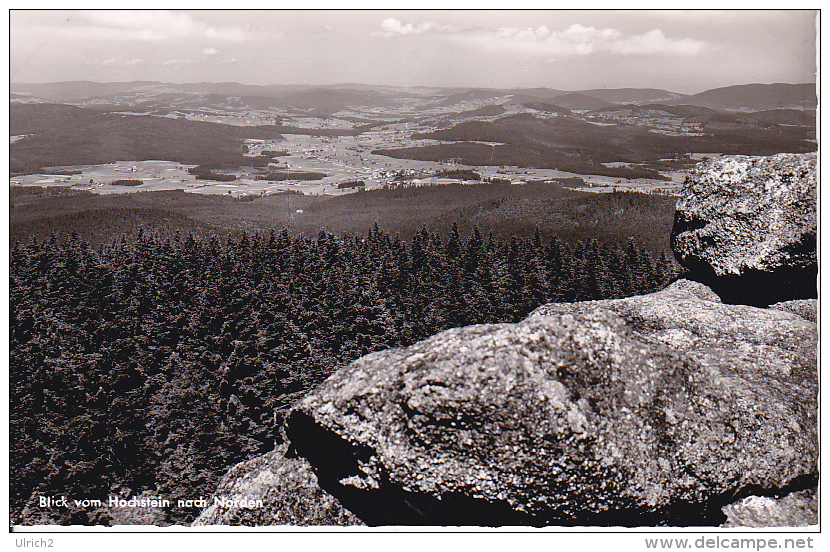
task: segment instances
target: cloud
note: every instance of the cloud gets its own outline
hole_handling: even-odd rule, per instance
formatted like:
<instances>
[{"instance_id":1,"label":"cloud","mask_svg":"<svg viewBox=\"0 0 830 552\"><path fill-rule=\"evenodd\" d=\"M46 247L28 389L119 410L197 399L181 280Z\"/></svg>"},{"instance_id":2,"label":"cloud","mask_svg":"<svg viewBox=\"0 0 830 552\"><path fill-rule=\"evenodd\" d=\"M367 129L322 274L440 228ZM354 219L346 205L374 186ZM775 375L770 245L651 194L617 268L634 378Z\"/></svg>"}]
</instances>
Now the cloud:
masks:
<instances>
[{"instance_id":1,"label":"cloud","mask_svg":"<svg viewBox=\"0 0 830 552\"><path fill-rule=\"evenodd\" d=\"M151 64L160 65L163 67L178 67L195 64L204 67L238 63L240 59L234 58L218 58L214 57L208 58L168 58L164 59L152 58L135 58L123 60L112 57L104 60L93 61L89 61L84 64L88 65L92 65L108 67L115 66L131 66L139 64Z\"/></svg>"},{"instance_id":2,"label":"cloud","mask_svg":"<svg viewBox=\"0 0 830 552\"><path fill-rule=\"evenodd\" d=\"M131 66L140 63L144 62L145 60L137 58L133 58L128 60L120 60L113 57L100 61L89 61L84 64L87 65L110 66Z\"/></svg>"},{"instance_id":3,"label":"cloud","mask_svg":"<svg viewBox=\"0 0 830 552\"><path fill-rule=\"evenodd\" d=\"M472 32L457 39L472 46L495 51L511 51L524 54L552 56L585 56L600 53L608 53L618 55L648 55L691 56L696 54L704 48L704 43L690 38L678 39L669 38L658 28L642 35L625 35L618 30L609 28L601 29L574 24L562 31L553 31L545 26L521 29L512 27Z\"/></svg>"},{"instance_id":4,"label":"cloud","mask_svg":"<svg viewBox=\"0 0 830 552\"><path fill-rule=\"evenodd\" d=\"M428 21L416 24L410 23L404 23L397 19L393 18L387 18L382 21L380 25L381 31L374 32L372 36L385 37L390 37L398 35L414 35L428 33L444 33L455 32L460 29L449 25L441 25L432 21Z\"/></svg>"},{"instance_id":5,"label":"cloud","mask_svg":"<svg viewBox=\"0 0 830 552\"><path fill-rule=\"evenodd\" d=\"M182 59L183 58L171 58L163 61L162 66L179 66L192 63L196 60L186 58Z\"/></svg>"},{"instance_id":6,"label":"cloud","mask_svg":"<svg viewBox=\"0 0 830 552\"><path fill-rule=\"evenodd\" d=\"M222 41L241 42L247 39L250 34L243 29L233 26L210 26L196 19L190 14L162 10L110 11L97 11L79 12L80 17L84 23L78 29L91 37L104 36L110 39L131 40L155 42L177 39L186 39L203 38Z\"/></svg>"},{"instance_id":7,"label":"cloud","mask_svg":"<svg viewBox=\"0 0 830 552\"><path fill-rule=\"evenodd\" d=\"M559 56L583 56L601 53L620 55L643 55L694 56L706 46L703 42L689 38L676 39L667 37L659 28L641 35L624 35L621 31L610 28L599 29L594 27L575 24L561 31L555 31L545 26L523 28L509 27L489 29L460 28L428 21L419 23L405 22L389 17L381 22L379 31L372 32L373 36L386 38L404 35L442 34L444 38L475 48L481 48L492 51L503 51L534 55L543 55L549 58Z\"/></svg>"},{"instance_id":8,"label":"cloud","mask_svg":"<svg viewBox=\"0 0 830 552\"><path fill-rule=\"evenodd\" d=\"M612 52L626 55L631 54L649 55L654 54L689 56L697 54L703 47L703 43L689 38L675 40L667 38L661 30L655 29L643 35L633 36L616 42L610 45Z\"/></svg>"},{"instance_id":9,"label":"cloud","mask_svg":"<svg viewBox=\"0 0 830 552\"><path fill-rule=\"evenodd\" d=\"M219 54L219 50L215 48L211 47L206 47L202 52L203 55L212 56Z\"/></svg>"}]
</instances>

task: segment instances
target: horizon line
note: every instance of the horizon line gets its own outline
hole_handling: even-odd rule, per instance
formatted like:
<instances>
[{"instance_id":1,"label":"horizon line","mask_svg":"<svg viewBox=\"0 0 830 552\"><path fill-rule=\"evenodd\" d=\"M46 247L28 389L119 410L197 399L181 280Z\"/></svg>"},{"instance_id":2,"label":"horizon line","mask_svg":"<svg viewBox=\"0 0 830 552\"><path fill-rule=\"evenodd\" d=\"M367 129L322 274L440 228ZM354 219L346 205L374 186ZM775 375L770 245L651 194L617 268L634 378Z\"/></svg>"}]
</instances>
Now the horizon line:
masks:
<instances>
[{"instance_id":1,"label":"horizon line","mask_svg":"<svg viewBox=\"0 0 830 552\"><path fill-rule=\"evenodd\" d=\"M208 85L231 84L264 88L286 86L326 87L345 86L359 86L410 89L419 88L442 89L497 90L533 90L542 89L566 92L576 92L600 90L660 90L684 96L690 96L708 91L734 87L738 86L809 85L819 86L818 79L806 82L798 82L742 83L704 89L693 93L676 92L666 88L628 86L620 87L599 87L571 90L541 86L496 87L457 85L406 85L384 84L371 84L356 82L339 82L323 84L285 83L253 84L236 81L189 81L181 82L137 79L126 81L98 81L78 79L71 80L36 82L9 82L10 86L41 85L79 83L102 84L120 84L145 83L179 85L192 85L201 84Z\"/></svg>"}]
</instances>

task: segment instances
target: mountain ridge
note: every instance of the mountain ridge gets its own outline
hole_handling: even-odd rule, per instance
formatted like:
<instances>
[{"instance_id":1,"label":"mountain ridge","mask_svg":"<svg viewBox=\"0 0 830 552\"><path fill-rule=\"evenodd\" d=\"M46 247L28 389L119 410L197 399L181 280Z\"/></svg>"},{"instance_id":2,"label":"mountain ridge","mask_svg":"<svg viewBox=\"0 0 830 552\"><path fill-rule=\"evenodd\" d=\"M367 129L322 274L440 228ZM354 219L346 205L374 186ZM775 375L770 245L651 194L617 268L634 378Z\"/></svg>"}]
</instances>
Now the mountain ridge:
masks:
<instances>
[{"instance_id":1,"label":"mountain ridge","mask_svg":"<svg viewBox=\"0 0 830 552\"><path fill-rule=\"evenodd\" d=\"M184 93L201 93L280 98L312 92L319 95L326 92L336 94L351 93L355 95L384 94L392 97L433 96L449 101L489 100L511 95L516 101L547 101L566 95L580 95L613 105L632 103L660 103L732 109L748 108L760 110L778 107L798 107L815 108L817 101L814 83L800 83L742 84L715 88L694 94L684 94L662 89L629 87L625 88L601 88L570 91L543 87L528 88L438 87L400 87L351 83L324 85L306 85L288 84L252 85L233 82L168 83L157 81L136 80L124 82L69 81L46 83L10 83L10 93L28 95L61 102L72 101L145 91L153 87L161 87Z\"/></svg>"}]
</instances>

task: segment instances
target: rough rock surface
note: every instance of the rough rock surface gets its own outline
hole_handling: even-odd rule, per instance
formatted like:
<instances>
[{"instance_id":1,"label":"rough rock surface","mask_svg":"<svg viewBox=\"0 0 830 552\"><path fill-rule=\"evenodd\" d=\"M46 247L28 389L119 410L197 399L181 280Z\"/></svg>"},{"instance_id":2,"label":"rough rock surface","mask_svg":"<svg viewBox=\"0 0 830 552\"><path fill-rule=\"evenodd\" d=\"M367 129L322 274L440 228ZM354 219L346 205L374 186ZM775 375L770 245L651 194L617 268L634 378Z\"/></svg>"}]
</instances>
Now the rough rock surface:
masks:
<instances>
[{"instance_id":1,"label":"rough rock surface","mask_svg":"<svg viewBox=\"0 0 830 552\"><path fill-rule=\"evenodd\" d=\"M792 493L781 498L752 496L723 508L724 513L727 517L727 521L721 526L726 527L800 527L818 525L818 502L815 488Z\"/></svg>"},{"instance_id":2,"label":"rough rock surface","mask_svg":"<svg viewBox=\"0 0 830 552\"><path fill-rule=\"evenodd\" d=\"M770 305L770 308L794 313L802 317L815 323L817 322L818 314L818 303L816 299L803 299L799 300L793 300L781 302Z\"/></svg>"},{"instance_id":3,"label":"rough rock surface","mask_svg":"<svg viewBox=\"0 0 830 552\"><path fill-rule=\"evenodd\" d=\"M216 495L264 499L265 509L207 508L196 524L350 524L362 521L372 525L652 525L799 526L817 523L816 483L818 477L816 275L816 156L784 154L768 158L730 157L700 165L684 186L671 238L675 254L689 275L657 293L615 300L545 304L519 324L482 325L449 330L409 347L369 354L336 373L292 408L285 428L291 445L236 467L222 481Z\"/></svg>"},{"instance_id":4,"label":"rough rock surface","mask_svg":"<svg viewBox=\"0 0 830 552\"><path fill-rule=\"evenodd\" d=\"M681 280L661 292L626 299L545 305L519 324L482 325L449 330L409 347L369 354L336 373L297 405L288 417L287 432L296 450L314 465L322 486L368 524L497 525L513 524L608 525L697 525L722 523L721 507L748 495L802 489L815 484L817 473L816 394L816 324L788 311L722 304L715 293L699 283Z\"/></svg>"},{"instance_id":5,"label":"rough rock surface","mask_svg":"<svg viewBox=\"0 0 830 552\"><path fill-rule=\"evenodd\" d=\"M242 525L246 526L277 525L305 526L312 525L364 525L352 513L342 507L336 499L321 489L310 465L303 458L287 458L288 446L285 444L271 452L234 466L221 480L214 496L224 499L236 499L241 506L220 506L211 498L212 504L206 508L194 522L193 526L216 525ZM263 508L248 508L245 501L262 500Z\"/></svg>"},{"instance_id":6,"label":"rough rock surface","mask_svg":"<svg viewBox=\"0 0 830 552\"><path fill-rule=\"evenodd\" d=\"M787 300L817 297L816 284L817 268L816 245L817 196L816 153L806 154L782 154L766 157L730 156L699 164L683 185L671 237L672 248L679 263L689 270L689 277L709 285L727 302L761 305Z\"/></svg>"}]
</instances>

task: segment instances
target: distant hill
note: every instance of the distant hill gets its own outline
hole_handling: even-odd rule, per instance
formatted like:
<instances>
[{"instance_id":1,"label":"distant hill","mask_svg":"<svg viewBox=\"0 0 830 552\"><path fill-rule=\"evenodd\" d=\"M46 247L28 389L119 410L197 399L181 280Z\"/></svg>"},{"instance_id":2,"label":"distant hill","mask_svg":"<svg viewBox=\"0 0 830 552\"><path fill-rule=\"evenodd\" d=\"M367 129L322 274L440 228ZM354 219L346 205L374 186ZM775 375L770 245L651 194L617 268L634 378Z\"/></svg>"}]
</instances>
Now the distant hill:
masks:
<instances>
[{"instance_id":1,"label":"distant hill","mask_svg":"<svg viewBox=\"0 0 830 552\"><path fill-rule=\"evenodd\" d=\"M451 143L394 150L379 151L385 155L435 161L452 158L461 158L463 163L471 165L511 165L553 168L581 174L598 174L626 178L646 177L660 178L656 171L643 168L620 167L612 168L605 166L604 162L640 162L646 159L658 159L679 148L674 140L659 139L645 130L632 129L621 132L614 127L599 126L565 115L551 119L540 119L526 113L499 118L492 122L468 122L459 124L450 129L415 135L412 137L447 141ZM498 142L505 145L492 147L479 142Z\"/></svg>"},{"instance_id":2,"label":"distant hill","mask_svg":"<svg viewBox=\"0 0 830 552\"><path fill-rule=\"evenodd\" d=\"M556 97L550 100L549 103L572 110L595 110L614 105L614 103L595 97L580 93L571 93Z\"/></svg>"},{"instance_id":3,"label":"distant hill","mask_svg":"<svg viewBox=\"0 0 830 552\"><path fill-rule=\"evenodd\" d=\"M487 105L480 108L455 113L448 115L449 118L456 119L464 119L470 117L489 117L501 115L507 110L501 105Z\"/></svg>"},{"instance_id":4,"label":"distant hill","mask_svg":"<svg viewBox=\"0 0 830 552\"><path fill-rule=\"evenodd\" d=\"M10 135L32 135L9 146L10 172L34 172L43 167L54 166L110 163L119 160L169 160L187 164L236 167L254 162L252 158L242 156L242 141L246 138L281 139L272 127L246 127L152 116L138 116L107 113L62 104L10 104Z\"/></svg>"},{"instance_id":5,"label":"distant hill","mask_svg":"<svg viewBox=\"0 0 830 552\"><path fill-rule=\"evenodd\" d=\"M23 94L10 93L10 103L26 104L27 103L52 103L52 101L47 99L41 98L33 95Z\"/></svg>"},{"instance_id":6,"label":"distant hill","mask_svg":"<svg viewBox=\"0 0 830 552\"><path fill-rule=\"evenodd\" d=\"M785 108L814 109L817 102L814 84L748 84L715 89L688 96L662 89L646 88L591 89L571 92L546 87L493 89L487 88L451 88L382 86L351 83L331 85L249 85L233 82L180 84L146 81L103 83L87 81L73 81L41 84L10 84L11 99L25 103L29 97L62 103L74 103L99 109L142 111L164 114L176 109L193 109L226 105L247 106L254 109L283 108L309 112L324 117L339 110L351 107L393 107L412 99L421 99L433 106L450 107L463 102L494 103L507 96L515 104L546 103L573 110L595 110L622 104L655 104L695 106L723 110L759 111Z\"/></svg>"},{"instance_id":7,"label":"distant hill","mask_svg":"<svg viewBox=\"0 0 830 552\"><path fill-rule=\"evenodd\" d=\"M539 102L548 102L554 98L568 93L568 91L546 88L521 88L519 89L510 89L504 90L505 93L513 96L512 100L518 103Z\"/></svg>"},{"instance_id":8,"label":"distant hill","mask_svg":"<svg viewBox=\"0 0 830 552\"><path fill-rule=\"evenodd\" d=\"M763 123L806 126L816 126L816 110L775 109L743 114L739 115L741 119Z\"/></svg>"},{"instance_id":9,"label":"distant hill","mask_svg":"<svg viewBox=\"0 0 830 552\"><path fill-rule=\"evenodd\" d=\"M721 111L701 106L689 105L648 104L644 105L625 104L592 111L592 113L611 113L617 111L623 111L645 114L656 111L669 113L687 121L700 122L713 122L752 125L780 125L816 127L816 114L814 110L784 109L775 109L760 111L745 112ZM531 107L536 104L527 104Z\"/></svg>"},{"instance_id":10,"label":"distant hill","mask_svg":"<svg viewBox=\"0 0 830 552\"><path fill-rule=\"evenodd\" d=\"M704 107L692 105L686 105L682 104L678 105L668 105L660 103L650 104L640 106L643 108L658 110L667 112L686 119L697 117L710 117L718 112L712 109Z\"/></svg>"},{"instance_id":11,"label":"distant hill","mask_svg":"<svg viewBox=\"0 0 830 552\"><path fill-rule=\"evenodd\" d=\"M541 102L531 102L524 104L524 107L540 111L552 113L559 113L565 115L572 115L572 110L551 103Z\"/></svg>"},{"instance_id":12,"label":"distant hill","mask_svg":"<svg viewBox=\"0 0 830 552\"><path fill-rule=\"evenodd\" d=\"M634 88L623 88L619 89L595 89L578 91L579 93L609 102L617 104L633 103L637 104L650 103L657 103L666 100L672 100L684 97L684 95L665 90L648 88L644 89Z\"/></svg>"},{"instance_id":13,"label":"distant hill","mask_svg":"<svg viewBox=\"0 0 830 552\"><path fill-rule=\"evenodd\" d=\"M659 109L659 106L642 106L635 104L624 104L620 105L614 105L597 109L591 110L591 113L610 113L619 112L642 113L648 112L651 109Z\"/></svg>"},{"instance_id":14,"label":"distant hill","mask_svg":"<svg viewBox=\"0 0 830 552\"><path fill-rule=\"evenodd\" d=\"M759 111L780 108L809 108L813 109L817 107L816 85L811 83L799 84L777 84L756 84L740 85L714 89L662 103L695 105L717 109L746 110Z\"/></svg>"},{"instance_id":15,"label":"distant hill","mask_svg":"<svg viewBox=\"0 0 830 552\"><path fill-rule=\"evenodd\" d=\"M264 86L260 85L247 85L234 82L211 83L205 82L199 83L189 83L172 85L172 89L189 93L240 96L278 97L315 88L309 85L294 85L288 86L268 85Z\"/></svg>"},{"instance_id":16,"label":"distant hill","mask_svg":"<svg viewBox=\"0 0 830 552\"><path fill-rule=\"evenodd\" d=\"M552 168L580 174L594 174L625 178L660 178L656 171L668 170L693 161L680 161L684 154L716 152L728 154L767 155L783 152L802 152L815 151L815 128L811 126L786 126L750 120L752 114L722 113L698 107L678 106L683 110L661 105L649 106L626 105L609 107L605 110L629 110L646 118L660 115L654 111L675 110L686 113L701 126L694 134L663 133L655 132L646 124L597 124L566 114L553 118L540 118L528 113L505 116L491 122L477 121L462 122L451 128L412 135L416 139L429 139L447 142L433 145L375 151L386 156L439 162L456 158L469 165L510 165ZM613 167L607 165L621 162L630 165ZM481 142L496 142L504 145L490 146Z\"/></svg>"},{"instance_id":17,"label":"distant hill","mask_svg":"<svg viewBox=\"0 0 830 552\"><path fill-rule=\"evenodd\" d=\"M85 81L62 83L36 84L11 84L11 91L17 103L28 102L27 98L45 98L50 101L77 104L93 109L150 113L163 115L178 110L197 110L206 108L257 109L283 108L309 112L311 115L325 117L337 111L353 107L390 107L396 105L405 98L428 98L419 93L388 87L361 85L316 86L306 85L246 85L232 82L175 84L139 81L122 83L97 83Z\"/></svg>"},{"instance_id":18,"label":"distant hill","mask_svg":"<svg viewBox=\"0 0 830 552\"><path fill-rule=\"evenodd\" d=\"M89 81L69 81L63 82L36 84L10 84L10 92L14 93L31 95L59 102L71 102L93 97L121 94L144 86L161 85L163 83L148 81L116 82L110 83L101 83Z\"/></svg>"},{"instance_id":19,"label":"distant hill","mask_svg":"<svg viewBox=\"0 0 830 552\"><path fill-rule=\"evenodd\" d=\"M637 105L639 104L622 104L591 111L592 114L622 112L636 113L646 115L655 112L662 112L670 114L683 119L707 120L716 115L720 115L725 113L719 111L699 106L679 105L653 104Z\"/></svg>"},{"instance_id":20,"label":"distant hill","mask_svg":"<svg viewBox=\"0 0 830 552\"><path fill-rule=\"evenodd\" d=\"M133 95L137 93L156 94L195 95L250 96L275 98L316 88L310 85L266 85L247 85L234 82L210 83L206 82L177 84L152 81L140 81L101 83L89 81L69 81L63 82L36 84L10 84L10 92L18 94L33 95L59 102L75 102L92 98L108 98L116 96Z\"/></svg>"},{"instance_id":21,"label":"distant hill","mask_svg":"<svg viewBox=\"0 0 830 552\"><path fill-rule=\"evenodd\" d=\"M385 92L373 90L357 90L337 88L328 88L322 87L305 91L293 93L280 98L283 104L293 107L304 109L315 109L333 112L352 106L388 107L395 104L395 97Z\"/></svg>"},{"instance_id":22,"label":"distant hill","mask_svg":"<svg viewBox=\"0 0 830 552\"><path fill-rule=\"evenodd\" d=\"M508 91L496 89L483 89L478 88L474 89L468 89L463 91L452 93L446 96L440 101L438 105L443 106L450 106L464 101L485 100L493 100L508 95Z\"/></svg>"},{"instance_id":23,"label":"distant hill","mask_svg":"<svg viewBox=\"0 0 830 552\"><path fill-rule=\"evenodd\" d=\"M768 128L781 128L781 125L805 127L816 129L816 118L815 111L811 110L779 109L772 110L749 112L718 112L705 118L696 118L696 120L709 122L713 124L722 123L734 125L747 125Z\"/></svg>"}]
</instances>

